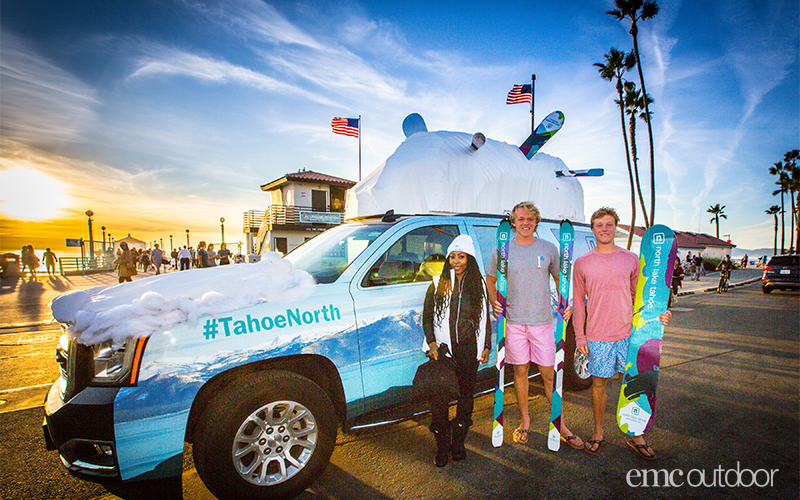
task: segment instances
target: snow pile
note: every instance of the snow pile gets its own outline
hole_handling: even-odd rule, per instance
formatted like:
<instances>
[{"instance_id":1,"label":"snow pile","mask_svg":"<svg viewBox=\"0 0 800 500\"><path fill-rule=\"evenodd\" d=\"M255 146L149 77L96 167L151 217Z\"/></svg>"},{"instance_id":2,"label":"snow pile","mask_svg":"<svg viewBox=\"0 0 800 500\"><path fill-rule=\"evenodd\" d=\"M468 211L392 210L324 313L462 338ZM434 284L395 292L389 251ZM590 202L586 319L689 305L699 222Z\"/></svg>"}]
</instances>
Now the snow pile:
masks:
<instances>
[{"instance_id":1,"label":"snow pile","mask_svg":"<svg viewBox=\"0 0 800 500\"><path fill-rule=\"evenodd\" d=\"M458 132L439 131L416 133L407 138L385 162L347 192L346 219L383 213L390 209L399 214L412 214L438 212L460 213L467 212L502 213L522 201L532 201L540 210L542 217L556 219L568 218L574 221L584 222L583 188L577 179L568 177L556 178L555 171L569 170L561 159L539 152L529 161L517 147L487 138L485 144L477 150L471 149L472 135Z\"/></svg>"},{"instance_id":2,"label":"snow pile","mask_svg":"<svg viewBox=\"0 0 800 500\"><path fill-rule=\"evenodd\" d=\"M92 345L109 340L117 342L166 330L180 324L196 325L202 315L218 315L264 302L285 302L302 299L311 294L315 285L313 278L305 271L292 269L291 263L281 258L276 252L263 255L260 262L253 264L236 264L165 274L109 287L98 287L83 291L75 291L60 295L50 303L54 318L59 322L69 324L68 334L85 345Z\"/></svg>"}]
</instances>

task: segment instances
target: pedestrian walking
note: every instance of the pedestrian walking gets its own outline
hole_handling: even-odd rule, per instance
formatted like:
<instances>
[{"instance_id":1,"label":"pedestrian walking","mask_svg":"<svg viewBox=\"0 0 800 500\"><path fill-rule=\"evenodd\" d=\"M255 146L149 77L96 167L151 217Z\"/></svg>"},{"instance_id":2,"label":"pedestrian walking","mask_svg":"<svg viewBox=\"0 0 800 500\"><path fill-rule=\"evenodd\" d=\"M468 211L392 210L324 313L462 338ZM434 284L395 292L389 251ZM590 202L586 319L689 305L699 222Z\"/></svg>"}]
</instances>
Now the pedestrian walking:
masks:
<instances>
[{"instance_id":1,"label":"pedestrian walking","mask_svg":"<svg viewBox=\"0 0 800 500\"><path fill-rule=\"evenodd\" d=\"M57 257L55 253L48 247L43 255L45 261L47 272L49 276L55 276L55 268Z\"/></svg>"},{"instance_id":2,"label":"pedestrian walking","mask_svg":"<svg viewBox=\"0 0 800 500\"><path fill-rule=\"evenodd\" d=\"M114 261L117 269L118 279L120 284L126 281L128 282L132 282L132 276L138 274L137 269L137 263L130 249L129 251L127 242L120 242L120 252L118 256Z\"/></svg>"}]
</instances>

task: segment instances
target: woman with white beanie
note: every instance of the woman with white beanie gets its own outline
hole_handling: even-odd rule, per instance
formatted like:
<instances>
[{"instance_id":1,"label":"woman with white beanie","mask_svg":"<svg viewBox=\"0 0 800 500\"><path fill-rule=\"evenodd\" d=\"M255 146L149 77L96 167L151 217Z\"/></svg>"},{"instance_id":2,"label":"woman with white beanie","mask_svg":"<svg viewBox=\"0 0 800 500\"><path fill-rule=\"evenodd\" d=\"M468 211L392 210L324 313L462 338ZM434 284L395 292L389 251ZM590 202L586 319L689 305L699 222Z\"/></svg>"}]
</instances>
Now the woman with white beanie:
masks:
<instances>
[{"instance_id":1,"label":"woman with white beanie","mask_svg":"<svg viewBox=\"0 0 800 500\"><path fill-rule=\"evenodd\" d=\"M446 465L451 454L454 460L463 460L466 456L464 441L472 420L474 390L479 363L488 362L491 345L491 329L489 317L488 291L477 263L474 243L469 235L460 235L455 238L448 248L447 256L441 276L435 276L426 294L423 312L423 328L425 335L424 349L432 359L438 359L440 347L445 344L453 359L459 384L456 418L451 423L448 416L449 396L445 394L430 398L432 418L430 429L437 441L436 467L442 467Z\"/></svg>"}]
</instances>

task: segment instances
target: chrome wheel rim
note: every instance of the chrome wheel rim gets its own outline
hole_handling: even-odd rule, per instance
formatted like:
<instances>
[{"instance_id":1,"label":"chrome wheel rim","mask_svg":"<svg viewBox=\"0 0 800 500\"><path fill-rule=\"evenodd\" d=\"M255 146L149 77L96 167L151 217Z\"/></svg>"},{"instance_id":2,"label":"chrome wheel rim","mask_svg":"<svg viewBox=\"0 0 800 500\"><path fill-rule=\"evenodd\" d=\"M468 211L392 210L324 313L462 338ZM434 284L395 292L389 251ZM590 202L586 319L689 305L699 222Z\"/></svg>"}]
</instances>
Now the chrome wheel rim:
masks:
<instances>
[{"instance_id":1,"label":"chrome wheel rim","mask_svg":"<svg viewBox=\"0 0 800 500\"><path fill-rule=\"evenodd\" d=\"M263 406L248 416L239 428L233 440L232 455L234 466L241 477L250 483L260 486L275 485L289 480L304 468L313 456L318 437L318 426L313 414L304 405L291 401L276 401Z\"/></svg>"}]
</instances>

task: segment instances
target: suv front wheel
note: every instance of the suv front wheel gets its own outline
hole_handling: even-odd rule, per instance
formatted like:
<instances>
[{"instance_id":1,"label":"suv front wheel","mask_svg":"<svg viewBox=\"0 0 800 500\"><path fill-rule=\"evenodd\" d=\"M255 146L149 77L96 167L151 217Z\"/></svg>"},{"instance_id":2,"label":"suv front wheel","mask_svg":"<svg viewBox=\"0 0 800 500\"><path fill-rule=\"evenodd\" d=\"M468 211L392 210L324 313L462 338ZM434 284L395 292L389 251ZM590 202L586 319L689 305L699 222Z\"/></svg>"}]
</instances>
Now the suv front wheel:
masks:
<instances>
[{"instance_id":1,"label":"suv front wheel","mask_svg":"<svg viewBox=\"0 0 800 500\"><path fill-rule=\"evenodd\" d=\"M333 404L327 394L314 382L300 375L284 371L266 371L251 374L225 389L210 402L202 417L194 440L193 455L198 474L210 491L218 498L286 498L300 493L316 479L328 463L335 444L337 427Z\"/></svg>"}]
</instances>

